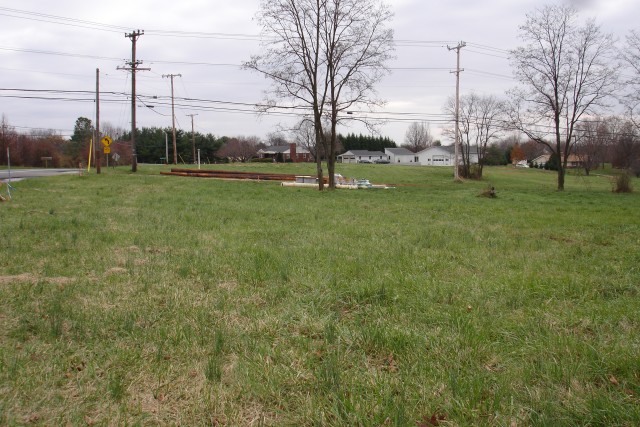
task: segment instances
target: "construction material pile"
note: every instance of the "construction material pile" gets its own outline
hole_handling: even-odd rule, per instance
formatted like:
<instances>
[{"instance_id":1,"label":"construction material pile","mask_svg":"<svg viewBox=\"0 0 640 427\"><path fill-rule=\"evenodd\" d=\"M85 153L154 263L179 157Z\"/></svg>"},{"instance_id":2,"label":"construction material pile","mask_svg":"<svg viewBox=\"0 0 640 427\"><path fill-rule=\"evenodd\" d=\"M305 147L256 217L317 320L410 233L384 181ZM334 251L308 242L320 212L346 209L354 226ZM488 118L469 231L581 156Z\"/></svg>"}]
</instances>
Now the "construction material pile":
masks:
<instances>
[{"instance_id":1,"label":"construction material pile","mask_svg":"<svg viewBox=\"0 0 640 427\"><path fill-rule=\"evenodd\" d=\"M182 176L208 178L254 180L277 181L296 181L296 175L258 172L235 171L221 170L208 170L188 169L172 168L170 172L161 172L162 175ZM325 176L325 182L328 182L328 178Z\"/></svg>"}]
</instances>

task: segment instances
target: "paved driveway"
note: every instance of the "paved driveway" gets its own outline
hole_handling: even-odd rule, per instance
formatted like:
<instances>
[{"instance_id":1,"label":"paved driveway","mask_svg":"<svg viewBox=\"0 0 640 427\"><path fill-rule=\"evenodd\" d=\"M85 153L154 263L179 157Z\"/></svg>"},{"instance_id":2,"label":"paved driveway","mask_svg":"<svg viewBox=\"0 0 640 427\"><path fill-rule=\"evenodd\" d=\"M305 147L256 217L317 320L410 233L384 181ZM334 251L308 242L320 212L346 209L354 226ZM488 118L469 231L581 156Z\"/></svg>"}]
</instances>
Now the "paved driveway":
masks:
<instances>
[{"instance_id":1,"label":"paved driveway","mask_svg":"<svg viewBox=\"0 0 640 427\"><path fill-rule=\"evenodd\" d=\"M23 179L30 178L42 177L59 175L68 174L78 174L80 170L76 169L62 169L49 168L45 169L11 169L11 181L18 181ZM9 172L6 168L0 171L0 180L5 181L9 181Z\"/></svg>"}]
</instances>

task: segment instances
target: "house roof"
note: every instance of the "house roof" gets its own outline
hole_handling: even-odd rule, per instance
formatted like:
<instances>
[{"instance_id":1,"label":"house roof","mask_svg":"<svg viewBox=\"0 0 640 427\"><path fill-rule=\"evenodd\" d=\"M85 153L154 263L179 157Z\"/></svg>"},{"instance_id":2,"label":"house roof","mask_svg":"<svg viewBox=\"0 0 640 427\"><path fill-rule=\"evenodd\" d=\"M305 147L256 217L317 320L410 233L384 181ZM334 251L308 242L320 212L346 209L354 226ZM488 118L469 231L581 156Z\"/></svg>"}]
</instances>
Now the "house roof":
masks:
<instances>
[{"instance_id":1,"label":"house roof","mask_svg":"<svg viewBox=\"0 0 640 427\"><path fill-rule=\"evenodd\" d=\"M268 154L290 153L290 145L285 146L268 146L257 151L259 152L257 153ZM301 154L309 154L310 152L305 147L296 146L296 153L300 155Z\"/></svg>"},{"instance_id":2,"label":"house roof","mask_svg":"<svg viewBox=\"0 0 640 427\"><path fill-rule=\"evenodd\" d=\"M386 154L382 152L378 151L360 150L350 150L340 155L343 156L347 155L360 156L386 156Z\"/></svg>"},{"instance_id":3,"label":"house roof","mask_svg":"<svg viewBox=\"0 0 640 427\"><path fill-rule=\"evenodd\" d=\"M267 153L271 154L282 153L288 152L290 149L290 145L285 145L287 146L269 146L264 148L260 150L259 151L263 153Z\"/></svg>"},{"instance_id":4,"label":"house roof","mask_svg":"<svg viewBox=\"0 0 640 427\"><path fill-rule=\"evenodd\" d=\"M391 153L395 155L408 155L413 156L416 154L406 148L402 147L398 148L385 148L385 152L387 152Z\"/></svg>"},{"instance_id":5,"label":"house roof","mask_svg":"<svg viewBox=\"0 0 640 427\"><path fill-rule=\"evenodd\" d=\"M574 154L569 154L568 158L568 162L571 163L578 163L584 161L586 156L581 156ZM533 159L532 158L532 162L537 163L545 163L549 161L551 156L551 154L544 154L542 155L537 157ZM564 156L561 157L564 159Z\"/></svg>"},{"instance_id":6,"label":"house roof","mask_svg":"<svg viewBox=\"0 0 640 427\"><path fill-rule=\"evenodd\" d=\"M531 160L534 163L544 163L548 162L550 158L550 154L545 154L538 156Z\"/></svg>"},{"instance_id":7,"label":"house roof","mask_svg":"<svg viewBox=\"0 0 640 427\"><path fill-rule=\"evenodd\" d=\"M450 154L454 154L455 152L455 148L454 144L449 146L432 146L425 149L419 152L420 153L424 153L431 150L438 149L439 149L446 152ZM477 147L471 146L469 152L471 154L476 155L478 154Z\"/></svg>"}]
</instances>

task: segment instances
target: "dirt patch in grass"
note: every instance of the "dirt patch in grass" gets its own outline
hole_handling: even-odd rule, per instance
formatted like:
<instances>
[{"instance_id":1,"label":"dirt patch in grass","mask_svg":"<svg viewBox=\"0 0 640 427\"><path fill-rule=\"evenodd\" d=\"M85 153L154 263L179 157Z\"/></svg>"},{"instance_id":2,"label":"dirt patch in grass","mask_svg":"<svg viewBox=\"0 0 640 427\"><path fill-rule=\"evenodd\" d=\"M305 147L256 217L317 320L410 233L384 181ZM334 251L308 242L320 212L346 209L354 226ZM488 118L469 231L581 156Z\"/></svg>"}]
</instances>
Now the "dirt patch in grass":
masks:
<instances>
[{"instance_id":1,"label":"dirt patch in grass","mask_svg":"<svg viewBox=\"0 0 640 427\"><path fill-rule=\"evenodd\" d=\"M169 424L173 421L178 420L193 410L193 402L186 398L188 396L201 403L205 400L206 380L203 375L191 375L185 371L170 376L165 382L160 383L151 376L141 375L127 388L130 395L129 403L133 407L138 407L152 419L159 424Z\"/></svg>"},{"instance_id":2,"label":"dirt patch in grass","mask_svg":"<svg viewBox=\"0 0 640 427\"><path fill-rule=\"evenodd\" d=\"M73 282L75 279L67 277L40 277L35 275L31 273L23 273L19 275L10 275L0 276L0 285L5 285L18 282L25 282L30 284L34 284L42 281L47 282L52 284L61 285L67 284Z\"/></svg>"},{"instance_id":3,"label":"dirt patch in grass","mask_svg":"<svg viewBox=\"0 0 640 427\"><path fill-rule=\"evenodd\" d=\"M16 282L25 282L34 283L37 281L37 277L30 273L25 273L18 275L0 276L0 284L4 285Z\"/></svg>"},{"instance_id":4,"label":"dirt patch in grass","mask_svg":"<svg viewBox=\"0 0 640 427\"><path fill-rule=\"evenodd\" d=\"M124 268L120 267L114 267L109 269L104 273L107 275L126 274L128 273L128 270Z\"/></svg>"},{"instance_id":5,"label":"dirt patch in grass","mask_svg":"<svg viewBox=\"0 0 640 427\"><path fill-rule=\"evenodd\" d=\"M224 281L226 282L222 282L218 283L218 288L224 290L228 291L232 291L236 289L238 285L237 282L233 281Z\"/></svg>"}]
</instances>

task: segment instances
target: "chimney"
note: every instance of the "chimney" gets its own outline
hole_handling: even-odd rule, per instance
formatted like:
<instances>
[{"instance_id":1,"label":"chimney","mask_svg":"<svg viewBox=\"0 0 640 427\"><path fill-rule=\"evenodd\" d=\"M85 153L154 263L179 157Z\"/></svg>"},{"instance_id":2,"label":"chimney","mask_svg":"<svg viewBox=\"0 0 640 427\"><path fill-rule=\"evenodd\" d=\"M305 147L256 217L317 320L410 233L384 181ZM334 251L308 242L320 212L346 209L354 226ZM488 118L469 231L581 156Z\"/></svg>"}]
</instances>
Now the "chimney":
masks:
<instances>
[{"instance_id":1,"label":"chimney","mask_svg":"<svg viewBox=\"0 0 640 427\"><path fill-rule=\"evenodd\" d=\"M296 150L296 144L294 143L292 143L288 146L290 146L290 158L292 161L293 162L298 162L298 160Z\"/></svg>"}]
</instances>

